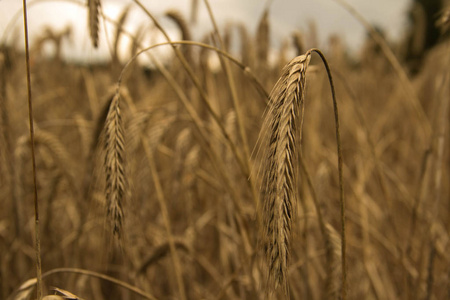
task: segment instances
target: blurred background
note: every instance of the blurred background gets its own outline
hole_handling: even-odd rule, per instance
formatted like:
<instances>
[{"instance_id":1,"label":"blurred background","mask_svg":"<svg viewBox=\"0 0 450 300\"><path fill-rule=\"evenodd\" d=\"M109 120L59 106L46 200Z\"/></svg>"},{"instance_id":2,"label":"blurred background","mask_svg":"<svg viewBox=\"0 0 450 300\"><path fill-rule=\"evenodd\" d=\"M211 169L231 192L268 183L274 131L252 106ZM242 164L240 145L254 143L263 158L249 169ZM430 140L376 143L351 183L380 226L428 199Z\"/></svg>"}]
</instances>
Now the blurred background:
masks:
<instances>
[{"instance_id":1,"label":"blurred background","mask_svg":"<svg viewBox=\"0 0 450 300\"><path fill-rule=\"evenodd\" d=\"M327 47L330 36L338 36L349 49L354 52L361 48L366 35L364 29L359 23L334 1L330 0L276 0L272 1L246 0L219 0L211 3L218 24L222 27L230 23L244 23L250 32L255 32L265 7L270 4L271 43L280 48L286 35L295 30L307 33L314 32L317 44L311 46L322 48ZM45 30L49 28L56 33L71 28L71 39L62 41L62 55L67 59L87 61L108 60L108 43L113 39L114 27L109 24L101 28L101 40L99 49L93 50L90 44L88 31L86 30L87 10L75 1L38 1L29 1L30 38L34 41L40 38ZM349 0L348 2L370 22L383 32L388 40L397 41L406 35L411 29L419 15L426 15L429 27L437 17L444 1L438 0L381 0L377 1ZM166 1L142 1L155 15L160 17L174 38L178 36L175 25L163 16L168 9L176 9L183 12L186 18L192 18L194 39L199 40L212 29L210 21L202 1L178 0ZM14 0L1 0L0 5L0 31L5 42L21 47L22 18L20 13L22 2ZM107 16L116 19L127 5L134 1L128 0L104 0L103 11ZM140 25L149 23L145 15L134 6L126 21L125 28L131 32L135 32ZM130 41L124 38L118 48L127 49ZM193 2L198 2L198 10L192 15ZM51 46L47 45L46 52L51 53ZM436 38L432 35L430 39Z\"/></svg>"}]
</instances>

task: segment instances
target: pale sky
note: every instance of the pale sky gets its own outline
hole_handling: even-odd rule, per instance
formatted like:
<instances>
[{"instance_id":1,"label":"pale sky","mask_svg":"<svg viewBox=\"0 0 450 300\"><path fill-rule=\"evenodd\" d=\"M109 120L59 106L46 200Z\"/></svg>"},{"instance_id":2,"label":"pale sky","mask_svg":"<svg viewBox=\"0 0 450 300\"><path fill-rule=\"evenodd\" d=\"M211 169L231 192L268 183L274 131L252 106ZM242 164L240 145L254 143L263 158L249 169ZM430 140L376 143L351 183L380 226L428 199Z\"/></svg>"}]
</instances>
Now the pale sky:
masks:
<instances>
[{"instance_id":1,"label":"pale sky","mask_svg":"<svg viewBox=\"0 0 450 300\"><path fill-rule=\"evenodd\" d=\"M351 49L358 49L365 34L364 29L352 16L332 0L273 0L270 9L270 16L272 44L279 45L283 39L295 30L307 32L310 21L316 22L319 39L319 45L309 45L321 48L326 47L326 42L330 34L334 33L339 35ZM42 0L34 1L28 0L29 9L30 39L36 38L47 25L59 30L72 23L74 34L74 40L71 44L67 44L63 51L66 56L76 59L93 60L103 57L108 52L107 41L102 39L100 50L93 49L90 45L89 34L87 28L87 9L66 0ZM411 0L346 0L371 22L379 26L386 31L387 37L393 39L403 34L406 23L406 13ZM261 0L209 0L214 14L220 26L227 22L240 23L245 23L251 34L255 32L266 2ZM0 0L0 36L10 42L14 36L19 36L13 32L22 33L23 20L21 13L22 0ZM191 0L141 0L144 5L168 27L174 38L178 38L172 23L163 17L165 11L174 8L183 13L187 19L190 14ZM193 31L198 34L193 38L200 40L204 34L213 29L202 0L199 0L198 22ZM130 0L102 0L104 13L116 19L126 4L134 1ZM142 24L151 24L150 20L135 5L125 27L133 32ZM7 27L15 13L19 14L14 27ZM112 33L114 28L107 26L107 30ZM23 43L20 39L14 42L19 45ZM100 29L104 32L104 27Z\"/></svg>"}]
</instances>

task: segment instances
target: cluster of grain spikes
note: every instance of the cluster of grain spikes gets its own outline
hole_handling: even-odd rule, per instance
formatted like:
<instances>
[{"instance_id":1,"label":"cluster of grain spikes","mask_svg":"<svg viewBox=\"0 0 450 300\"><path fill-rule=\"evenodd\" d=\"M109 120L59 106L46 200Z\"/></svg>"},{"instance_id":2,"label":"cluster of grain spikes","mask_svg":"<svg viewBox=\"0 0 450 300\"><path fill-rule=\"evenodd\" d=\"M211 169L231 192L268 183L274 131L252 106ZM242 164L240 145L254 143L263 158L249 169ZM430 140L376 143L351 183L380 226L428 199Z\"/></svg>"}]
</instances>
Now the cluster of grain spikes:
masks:
<instances>
[{"instance_id":1,"label":"cluster of grain spikes","mask_svg":"<svg viewBox=\"0 0 450 300\"><path fill-rule=\"evenodd\" d=\"M311 49L305 54L292 59L284 68L281 76L270 93L268 109L261 134L262 146L265 150L263 164L260 172L262 177L261 194L262 203L261 207L262 223L260 227L260 238L268 269L268 285L266 291L269 295L274 293L278 288L282 288L285 295L289 298L288 268L290 255L291 232L297 198L297 181L302 134L306 78L306 73L311 57L312 52L319 54L327 70L333 98L334 107L337 145L342 226L341 231L342 277L341 292L341 299L346 299L345 224L345 211L342 174L342 160L337 102L335 97L334 86L328 64L320 49ZM329 244L328 235L324 233L325 244ZM319 222L324 222L320 217Z\"/></svg>"}]
</instances>

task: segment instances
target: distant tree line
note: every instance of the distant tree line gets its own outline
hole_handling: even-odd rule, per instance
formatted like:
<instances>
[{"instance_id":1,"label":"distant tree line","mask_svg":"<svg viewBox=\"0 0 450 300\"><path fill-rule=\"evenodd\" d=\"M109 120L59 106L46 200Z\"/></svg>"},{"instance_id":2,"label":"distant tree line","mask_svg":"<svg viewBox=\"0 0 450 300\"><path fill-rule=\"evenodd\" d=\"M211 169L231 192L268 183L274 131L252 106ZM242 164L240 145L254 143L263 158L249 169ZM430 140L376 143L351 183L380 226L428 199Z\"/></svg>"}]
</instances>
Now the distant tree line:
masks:
<instances>
[{"instance_id":1,"label":"distant tree line","mask_svg":"<svg viewBox=\"0 0 450 300\"><path fill-rule=\"evenodd\" d=\"M418 68L425 53L439 43L443 38L441 31L436 25L436 22L446 6L450 5L450 1L444 0L412 0L408 16L410 27L409 34L406 41L405 58L406 62L410 65L412 72L415 72Z\"/></svg>"}]
</instances>

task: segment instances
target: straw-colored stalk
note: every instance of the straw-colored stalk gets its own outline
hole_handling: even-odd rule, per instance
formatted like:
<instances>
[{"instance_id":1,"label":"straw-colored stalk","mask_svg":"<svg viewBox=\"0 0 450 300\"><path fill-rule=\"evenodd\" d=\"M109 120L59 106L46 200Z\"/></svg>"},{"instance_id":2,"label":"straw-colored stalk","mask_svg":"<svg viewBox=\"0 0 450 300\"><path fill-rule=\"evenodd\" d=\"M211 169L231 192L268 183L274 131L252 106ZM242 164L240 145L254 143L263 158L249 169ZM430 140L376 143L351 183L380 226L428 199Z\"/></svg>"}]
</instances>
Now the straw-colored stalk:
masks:
<instances>
[{"instance_id":1,"label":"straw-colored stalk","mask_svg":"<svg viewBox=\"0 0 450 300\"><path fill-rule=\"evenodd\" d=\"M128 4L123 10L118 20L115 33L113 51L113 61L118 62L119 62L118 53L118 49L121 37L124 27L124 25L128 17L130 11L130 7Z\"/></svg>"}]
</instances>

